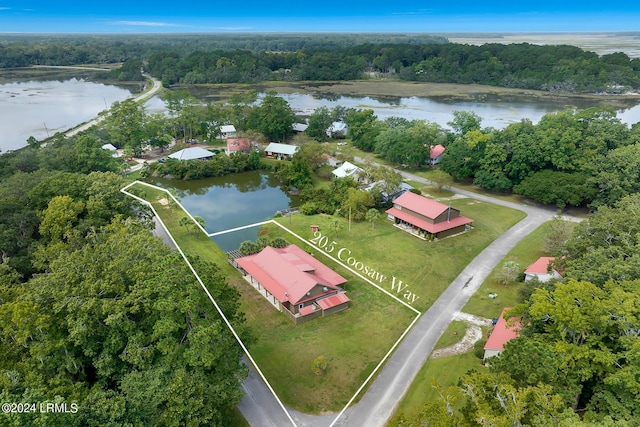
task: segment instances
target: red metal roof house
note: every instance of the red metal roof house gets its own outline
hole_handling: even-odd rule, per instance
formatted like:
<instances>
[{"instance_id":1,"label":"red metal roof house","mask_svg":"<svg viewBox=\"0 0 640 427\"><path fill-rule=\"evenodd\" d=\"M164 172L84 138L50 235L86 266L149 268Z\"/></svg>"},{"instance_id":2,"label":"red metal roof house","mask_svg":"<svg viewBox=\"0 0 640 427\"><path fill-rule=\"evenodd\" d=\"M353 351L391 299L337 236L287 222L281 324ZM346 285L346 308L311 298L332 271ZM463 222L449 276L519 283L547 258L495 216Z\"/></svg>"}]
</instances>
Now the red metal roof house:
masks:
<instances>
[{"instance_id":1,"label":"red metal roof house","mask_svg":"<svg viewBox=\"0 0 640 427\"><path fill-rule=\"evenodd\" d=\"M330 314L348 308L349 299L339 285L344 284L347 280L295 245L290 245L283 248L267 247L257 254L237 258L235 262L248 281L259 291L277 308L287 314L296 322Z\"/></svg>"},{"instance_id":2,"label":"red metal roof house","mask_svg":"<svg viewBox=\"0 0 640 427\"><path fill-rule=\"evenodd\" d=\"M387 210L388 219L394 222L398 227L422 238L442 238L463 232L467 229L467 227L474 220L460 215L460 211L456 209L433 200L408 191L404 193L393 201L393 207Z\"/></svg>"},{"instance_id":3,"label":"red metal roof house","mask_svg":"<svg viewBox=\"0 0 640 427\"><path fill-rule=\"evenodd\" d=\"M228 138L227 141L227 154L229 155L233 153L242 152L249 152L251 149L251 144L249 138Z\"/></svg>"},{"instance_id":4,"label":"red metal roof house","mask_svg":"<svg viewBox=\"0 0 640 427\"><path fill-rule=\"evenodd\" d=\"M483 360L500 354L504 349L504 345L509 341L519 336L519 332L521 328L520 322L515 318L509 319L509 323L504 317L505 313L511 308L504 308L498 319L496 324L484 347L484 355Z\"/></svg>"},{"instance_id":5,"label":"red metal roof house","mask_svg":"<svg viewBox=\"0 0 640 427\"><path fill-rule=\"evenodd\" d=\"M442 156L445 151L446 150L444 146L440 144L434 146L430 146L430 155L429 164L434 165L439 164L442 158Z\"/></svg>"},{"instance_id":6,"label":"red metal roof house","mask_svg":"<svg viewBox=\"0 0 640 427\"><path fill-rule=\"evenodd\" d=\"M537 278L541 282L547 282L553 279L562 279L561 274L556 270L552 268L550 264L556 259L553 257L541 257L530 265L525 271L525 282Z\"/></svg>"}]
</instances>

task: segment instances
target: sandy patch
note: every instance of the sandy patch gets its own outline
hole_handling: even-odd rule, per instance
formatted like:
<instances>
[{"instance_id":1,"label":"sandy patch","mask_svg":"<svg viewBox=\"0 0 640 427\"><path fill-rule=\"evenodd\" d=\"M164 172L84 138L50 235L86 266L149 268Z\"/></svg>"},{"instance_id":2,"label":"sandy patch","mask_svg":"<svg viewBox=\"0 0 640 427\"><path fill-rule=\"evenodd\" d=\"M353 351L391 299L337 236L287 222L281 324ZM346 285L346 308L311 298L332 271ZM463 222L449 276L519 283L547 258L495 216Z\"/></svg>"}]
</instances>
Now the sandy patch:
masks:
<instances>
[{"instance_id":1,"label":"sandy patch","mask_svg":"<svg viewBox=\"0 0 640 427\"><path fill-rule=\"evenodd\" d=\"M492 320L460 312L456 314L455 319L463 321L467 323L468 327L462 339L457 343L451 346L435 350L434 350L430 356L431 359L441 358L465 353L473 349L474 344L482 338L483 334L482 330L480 326L492 326Z\"/></svg>"}]
</instances>

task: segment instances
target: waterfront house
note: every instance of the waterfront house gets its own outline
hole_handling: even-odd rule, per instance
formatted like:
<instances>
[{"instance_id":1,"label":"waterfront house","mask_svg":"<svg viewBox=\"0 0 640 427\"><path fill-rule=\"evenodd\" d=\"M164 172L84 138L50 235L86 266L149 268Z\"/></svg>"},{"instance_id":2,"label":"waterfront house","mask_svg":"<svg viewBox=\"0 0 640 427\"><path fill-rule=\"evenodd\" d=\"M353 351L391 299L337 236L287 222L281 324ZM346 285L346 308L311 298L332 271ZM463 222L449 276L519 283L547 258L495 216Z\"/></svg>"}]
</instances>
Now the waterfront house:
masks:
<instances>
[{"instance_id":1,"label":"waterfront house","mask_svg":"<svg viewBox=\"0 0 640 427\"><path fill-rule=\"evenodd\" d=\"M284 159L292 158L297 151L299 146L295 146L286 144L271 142L265 149L265 155L268 157Z\"/></svg>"},{"instance_id":2,"label":"waterfront house","mask_svg":"<svg viewBox=\"0 0 640 427\"><path fill-rule=\"evenodd\" d=\"M348 308L349 299L340 285L344 284L347 280L296 245L289 245L283 248L267 247L257 254L237 258L231 261L242 273L246 280L268 300L275 307L286 314L297 323L337 312Z\"/></svg>"}]
</instances>

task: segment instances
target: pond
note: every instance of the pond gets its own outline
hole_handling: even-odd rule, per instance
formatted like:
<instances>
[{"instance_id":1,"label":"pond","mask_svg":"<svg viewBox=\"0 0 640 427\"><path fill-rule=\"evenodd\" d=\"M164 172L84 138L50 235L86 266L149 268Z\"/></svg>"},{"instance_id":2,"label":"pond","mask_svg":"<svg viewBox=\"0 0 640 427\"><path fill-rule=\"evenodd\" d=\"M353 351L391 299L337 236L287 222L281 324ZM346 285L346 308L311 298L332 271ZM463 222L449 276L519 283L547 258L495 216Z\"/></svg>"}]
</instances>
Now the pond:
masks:
<instances>
[{"instance_id":1,"label":"pond","mask_svg":"<svg viewBox=\"0 0 640 427\"><path fill-rule=\"evenodd\" d=\"M44 77L38 79L0 84L0 128L4 131L0 141L0 151L5 152L26 146L26 141L31 135L40 141L59 132L65 131L93 118L116 101L123 101L139 89L133 86L121 86L92 82L82 78L48 79Z\"/></svg>"},{"instance_id":2,"label":"pond","mask_svg":"<svg viewBox=\"0 0 640 427\"><path fill-rule=\"evenodd\" d=\"M298 197L290 195L281 189L279 180L273 176L263 171L253 171L194 181L170 180L156 179L149 182L162 187L175 190L175 194L185 208L194 216L201 216L205 221L207 233L215 233L267 220L273 217L277 211L283 211L300 206ZM212 237L213 241L222 249L226 251L237 249L242 242L248 240L255 241L258 237L258 227L250 228Z\"/></svg>"}]
</instances>

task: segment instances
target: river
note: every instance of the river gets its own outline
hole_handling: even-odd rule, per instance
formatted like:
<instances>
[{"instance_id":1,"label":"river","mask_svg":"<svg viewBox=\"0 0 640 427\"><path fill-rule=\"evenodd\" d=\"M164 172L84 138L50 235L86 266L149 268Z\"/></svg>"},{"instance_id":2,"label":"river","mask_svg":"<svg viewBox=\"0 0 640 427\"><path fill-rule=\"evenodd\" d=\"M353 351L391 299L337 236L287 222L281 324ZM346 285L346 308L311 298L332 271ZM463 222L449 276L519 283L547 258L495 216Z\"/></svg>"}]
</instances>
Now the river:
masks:
<instances>
[{"instance_id":1,"label":"river","mask_svg":"<svg viewBox=\"0 0 640 427\"><path fill-rule=\"evenodd\" d=\"M296 115L303 116L310 116L315 109L322 107L332 109L338 106L359 109L372 109L378 118L382 120L391 117L400 117L410 120L424 120L437 123L444 128L450 128L448 124L453 118L453 111L473 111L482 118L482 126L502 129L512 123L518 122L523 119L530 119L535 125L545 114L554 113L569 108L582 109L605 104L606 99L583 99L558 97L553 99L530 97L522 95L508 95L480 94L467 100L455 99L448 97L387 97L357 96L337 96L330 93L315 95L304 93L287 93L277 95L286 100ZM629 103L631 107L617 109L617 114L621 121L629 125L640 122L640 96L629 95ZM147 102L146 107L151 111L158 112L165 111L164 102L157 96ZM203 99L211 98L206 89L198 88L197 93ZM258 103L266 94L261 91L258 95Z\"/></svg>"},{"instance_id":2,"label":"river","mask_svg":"<svg viewBox=\"0 0 640 427\"><path fill-rule=\"evenodd\" d=\"M55 78L41 78L0 84L0 127L2 134L0 141L0 150L4 152L24 147L28 138L32 136L39 140L52 136L57 132L65 131L93 118L110 107L113 102L125 100L133 94L139 92L140 88L133 86L122 86L93 82L83 78L67 77L63 79Z\"/></svg>"}]
</instances>

